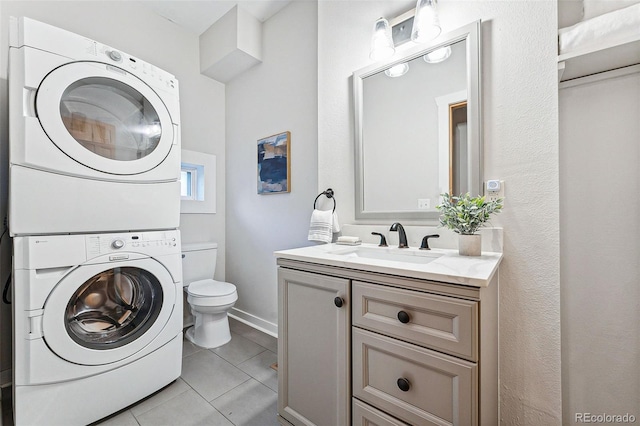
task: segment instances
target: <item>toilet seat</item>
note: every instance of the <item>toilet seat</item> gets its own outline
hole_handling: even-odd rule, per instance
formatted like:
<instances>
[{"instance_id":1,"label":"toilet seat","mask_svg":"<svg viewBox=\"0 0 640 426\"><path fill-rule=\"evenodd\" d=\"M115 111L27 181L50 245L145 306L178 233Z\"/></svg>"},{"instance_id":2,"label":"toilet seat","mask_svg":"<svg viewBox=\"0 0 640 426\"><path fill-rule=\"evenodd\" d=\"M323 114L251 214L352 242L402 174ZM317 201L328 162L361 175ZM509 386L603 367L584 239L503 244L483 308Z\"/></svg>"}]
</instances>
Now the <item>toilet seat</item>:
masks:
<instances>
[{"instance_id":1,"label":"toilet seat","mask_svg":"<svg viewBox=\"0 0 640 426\"><path fill-rule=\"evenodd\" d=\"M238 297L235 285L225 282L216 281L212 279L206 279L191 283L187 288L188 298L189 303L196 306L220 306L234 303L238 298Z\"/></svg>"},{"instance_id":2,"label":"toilet seat","mask_svg":"<svg viewBox=\"0 0 640 426\"><path fill-rule=\"evenodd\" d=\"M203 280L195 281L188 285L188 294L197 297L216 297L229 295L236 291L236 286L230 283L217 281L212 279L207 279Z\"/></svg>"}]
</instances>

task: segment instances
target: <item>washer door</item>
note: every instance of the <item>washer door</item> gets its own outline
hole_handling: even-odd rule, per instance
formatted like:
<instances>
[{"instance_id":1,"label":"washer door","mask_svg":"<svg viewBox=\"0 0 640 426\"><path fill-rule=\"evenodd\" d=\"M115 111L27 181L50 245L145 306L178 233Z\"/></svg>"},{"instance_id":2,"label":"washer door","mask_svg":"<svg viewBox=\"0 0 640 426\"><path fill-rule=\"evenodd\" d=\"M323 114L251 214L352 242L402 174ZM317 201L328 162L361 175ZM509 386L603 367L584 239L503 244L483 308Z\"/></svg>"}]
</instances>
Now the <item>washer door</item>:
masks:
<instances>
[{"instance_id":1,"label":"washer door","mask_svg":"<svg viewBox=\"0 0 640 426\"><path fill-rule=\"evenodd\" d=\"M68 361L84 365L99 365L117 362L137 353L155 339L165 327L174 308L176 296L175 284L167 270L157 261L148 258L143 260L81 266L64 277L53 290L45 303L43 317L43 338L54 353Z\"/></svg>"},{"instance_id":2,"label":"washer door","mask_svg":"<svg viewBox=\"0 0 640 426\"><path fill-rule=\"evenodd\" d=\"M130 175L143 173L157 167L168 156L174 141L174 128L168 109L155 91L136 76L120 68L97 62L74 62L55 69L45 77L36 93L36 114L45 132L51 141L68 156L87 167L106 173L120 175Z\"/></svg>"}]
</instances>

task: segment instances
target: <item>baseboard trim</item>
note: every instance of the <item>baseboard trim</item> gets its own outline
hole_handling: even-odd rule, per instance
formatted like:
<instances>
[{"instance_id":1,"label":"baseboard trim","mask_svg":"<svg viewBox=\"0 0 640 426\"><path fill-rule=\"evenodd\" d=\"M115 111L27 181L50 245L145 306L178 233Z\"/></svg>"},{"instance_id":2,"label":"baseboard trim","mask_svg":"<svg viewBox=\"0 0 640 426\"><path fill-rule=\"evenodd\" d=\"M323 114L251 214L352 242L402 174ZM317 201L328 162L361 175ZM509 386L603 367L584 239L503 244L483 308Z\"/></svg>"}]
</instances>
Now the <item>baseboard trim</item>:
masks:
<instances>
[{"instance_id":1,"label":"baseboard trim","mask_svg":"<svg viewBox=\"0 0 640 426\"><path fill-rule=\"evenodd\" d=\"M270 322L251 314L241 310L234 308L233 307L229 313L229 316L256 329L274 337L278 338L278 328L277 324Z\"/></svg>"}]
</instances>

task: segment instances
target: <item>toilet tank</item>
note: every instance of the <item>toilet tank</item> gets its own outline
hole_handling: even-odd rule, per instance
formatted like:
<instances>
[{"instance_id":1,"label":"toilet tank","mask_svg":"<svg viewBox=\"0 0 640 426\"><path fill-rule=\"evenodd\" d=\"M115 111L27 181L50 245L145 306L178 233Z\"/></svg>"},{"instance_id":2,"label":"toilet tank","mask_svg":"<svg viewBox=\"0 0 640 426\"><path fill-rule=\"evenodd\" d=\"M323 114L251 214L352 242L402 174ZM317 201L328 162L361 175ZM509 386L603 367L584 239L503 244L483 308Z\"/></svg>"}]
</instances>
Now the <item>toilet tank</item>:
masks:
<instances>
[{"instance_id":1,"label":"toilet tank","mask_svg":"<svg viewBox=\"0 0 640 426\"><path fill-rule=\"evenodd\" d=\"M215 273L217 253L217 243L209 242L205 243L190 243L182 244L182 253L183 285L186 286L195 281L206 279L212 279Z\"/></svg>"}]
</instances>

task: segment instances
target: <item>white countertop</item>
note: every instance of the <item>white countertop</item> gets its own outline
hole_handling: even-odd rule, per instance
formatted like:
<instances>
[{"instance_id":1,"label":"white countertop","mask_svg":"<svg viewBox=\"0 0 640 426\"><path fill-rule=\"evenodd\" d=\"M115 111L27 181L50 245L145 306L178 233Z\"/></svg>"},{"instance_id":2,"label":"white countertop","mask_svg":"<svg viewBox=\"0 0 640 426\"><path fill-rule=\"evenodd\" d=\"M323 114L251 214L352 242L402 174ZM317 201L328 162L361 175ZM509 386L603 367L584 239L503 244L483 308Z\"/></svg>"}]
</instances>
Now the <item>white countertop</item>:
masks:
<instances>
[{"instance_id":1,"label":"white countertop","mask_svg":"<svg viewBox=\"0 0 640 426\"><path fill-rule=\"evenodd\" d=\"M496 271L504 254L493 252L483 252L480 257L460 256L457 250L447 249L433 249L429 251L422 251L414 247L402 249L396 247L380 248L375 244L363 244L355 246L332 244L319 245L279 251L274 252L276 258L287 259L364 271L376 272L414 278L431 280L478 287L487 287ZM403 256L439 256L426 264L384 259L375 259L348 254L356 248L362 248L371 252L375 251L380 253L383 258L386 252L391 258L396 255Z\"/></svg>"}]
</instances>

